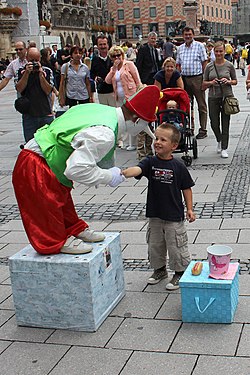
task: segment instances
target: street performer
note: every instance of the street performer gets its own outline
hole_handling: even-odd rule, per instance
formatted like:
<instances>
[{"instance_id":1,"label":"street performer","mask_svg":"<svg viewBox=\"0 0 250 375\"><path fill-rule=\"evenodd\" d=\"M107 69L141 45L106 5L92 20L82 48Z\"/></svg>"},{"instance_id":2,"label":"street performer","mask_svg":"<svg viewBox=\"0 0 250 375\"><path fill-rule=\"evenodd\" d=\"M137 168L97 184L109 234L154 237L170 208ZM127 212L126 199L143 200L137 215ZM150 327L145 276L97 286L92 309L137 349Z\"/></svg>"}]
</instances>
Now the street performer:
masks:
<instances>
[{"instance_id":1,"label":"street performer","mask_svg":"<svg viewBox=\"0 0 250 375\"><path fill-rule=\"evenodd\" d=\"M84 242L97 242L105 240L104 234L90 230L88 224L77 216L71 195L73 181L89 186L102 184L114 187L119 185L124 179L120 169L116 167L105 169L101 168L98 163L112 160L117 140L127 133L135 135L144 130L153 136L148 126L148 122L156 121L155 113L160 95L159 89L152 85L143 88L131 97L119 108L93 103L74 106L50 124L38 129L33 138L25 146L19 155L13 171L13 184L24 227L29 240L34 249L41 254L55 254L59 253L80 254L92 251L92 246Z\"/></svg>"}]
</instances>

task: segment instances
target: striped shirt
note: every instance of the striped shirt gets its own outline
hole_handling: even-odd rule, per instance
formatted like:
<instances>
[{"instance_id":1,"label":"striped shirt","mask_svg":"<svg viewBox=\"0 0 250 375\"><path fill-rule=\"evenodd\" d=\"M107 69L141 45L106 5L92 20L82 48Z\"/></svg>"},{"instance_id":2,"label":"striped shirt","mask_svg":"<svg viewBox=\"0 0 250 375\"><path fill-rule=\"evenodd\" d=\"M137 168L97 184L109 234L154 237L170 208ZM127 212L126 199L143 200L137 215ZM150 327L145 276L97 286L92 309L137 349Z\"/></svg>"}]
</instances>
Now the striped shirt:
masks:
<instances>
[{"instance_id":1,"label":"striped shirt","mask_svg":"<svg viewBox=\"0 0 250 375\"><path fill-rule=\"evenodd\" d=\"M205 48L203 44L194 40L193 40L189 47L184 43L179 47L177 51L177 55L176 64L182 65L181 66L181 74L184 76L193 76L203 74L202 63L207 60L207 54Z\"/></svg>"}]
</instances>

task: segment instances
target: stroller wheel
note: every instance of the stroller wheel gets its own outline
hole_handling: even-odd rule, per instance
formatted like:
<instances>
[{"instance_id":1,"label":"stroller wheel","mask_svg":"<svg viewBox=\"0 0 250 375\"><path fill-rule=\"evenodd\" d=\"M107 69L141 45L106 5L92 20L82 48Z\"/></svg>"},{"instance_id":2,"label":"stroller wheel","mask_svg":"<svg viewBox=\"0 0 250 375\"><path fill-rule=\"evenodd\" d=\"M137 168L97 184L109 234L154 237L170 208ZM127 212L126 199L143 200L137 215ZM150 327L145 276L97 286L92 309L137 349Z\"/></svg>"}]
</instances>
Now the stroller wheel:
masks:
<instances>
[{"instance_id":1,"label":"stroller wheel","mask_svg":"<svg viewBox=\"0 0 250 375\"><path fill-rule=\"evenodd\" d=\"M187 167L190 166L191 166L192 162L192 157L188 155L185 155L181 157L184 162L184 163Z\"/></svg>"},{"instance_id":2,"label":"stroller wheel","mask_svg":"<svg viewBox=\"0 0 250 375\"><path fill-rule=\"evenodd\" d=\"M197 139L194 137L192 137L192 146L193 154L193 158L196 159L198 158L198 152Z\"/></svg>"}]
</instances>

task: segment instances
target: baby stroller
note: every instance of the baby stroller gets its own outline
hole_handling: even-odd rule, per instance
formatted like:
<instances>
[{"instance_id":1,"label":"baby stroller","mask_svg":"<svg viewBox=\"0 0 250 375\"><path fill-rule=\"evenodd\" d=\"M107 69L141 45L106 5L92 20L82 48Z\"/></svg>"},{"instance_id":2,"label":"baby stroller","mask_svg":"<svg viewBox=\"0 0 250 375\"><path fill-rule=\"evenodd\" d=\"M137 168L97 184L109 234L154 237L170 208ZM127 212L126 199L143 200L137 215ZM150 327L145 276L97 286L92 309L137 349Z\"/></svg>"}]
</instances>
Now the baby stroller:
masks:
<instances>
[{"instance_id":1,"label":"baby stroller","mask_svg":"<svg viewBox=\"0 0 250 375\"><path fill-rule=\"evenodd\" d=\"M176 152L185 154L182 157L186 166L190 166L192 163L192 158L189 154L189 150L192 150L193 157L195 160L198 156L198 152L197 141L193 134L191 127L190 99L186 91L180 88L167 88L162 91L163 95L160 99L158 104L157 119L158 124L162 123L165 116L171 112L178 114L182 120L181 139L177 148L175 151ZM166 105L169 100L174 100L178 105L179 109L166 109Z\"/></svg>"}]
</instances>

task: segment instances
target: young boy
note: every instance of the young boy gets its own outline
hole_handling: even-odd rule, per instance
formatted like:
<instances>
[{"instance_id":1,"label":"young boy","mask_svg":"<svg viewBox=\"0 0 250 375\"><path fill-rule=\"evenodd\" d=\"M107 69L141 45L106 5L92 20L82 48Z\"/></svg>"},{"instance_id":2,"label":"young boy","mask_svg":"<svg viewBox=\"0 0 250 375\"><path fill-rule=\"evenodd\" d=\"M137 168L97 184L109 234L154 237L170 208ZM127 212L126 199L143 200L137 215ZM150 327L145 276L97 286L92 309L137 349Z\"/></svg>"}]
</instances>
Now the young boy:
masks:
<instances>
[{"instance_id":1,"label":"young boy","mask_svg":"<svg viewBox=\"0 0 250 375\"><path fill-rule=\"evenodd\" d=\"M139 162L138 166L128 168L122 171L123 175L127 178L132 177L140 178L144 176L148 178L148 188L146 210L146 215L149 219L147 234L148 249L150 264L154 268L154 272L147 282L150 284L155 284L168 277L166 266L166 256L168 251L170 269L175 271L172 279L166 286L166 290L174 290L179 288L179 280L190 261L190 256L188 250L188 242L186 229L184 223L184 209L182 195L183 194L187 210L186 217L191 223L195 220L195 216L192 206L192 192L191 188L194 183L185 165L180 161L174 159L172 153L177 147L180 140L180 133L173 124L162 123L155 131L155 136L154 147L156 156L146 158Z\"/></svg>"},{"instance_id":2,"label":"young boy","mask_svg":"<svg viewBox=\"0 0 250 375\"><path fill-rule=\"evenodd\" d=\"M167 122L175 125L177 129L181 132L183 131L183 122L180 113L178 113L175 111L173 110L178 109L178 105L176 101L172 100L169 100L166 105L166 109L170 111L165 114L164 113L163 119L162 117L163 122ZM171 111L172 110L174 111Z\"/></svg>"}]
</instances>

